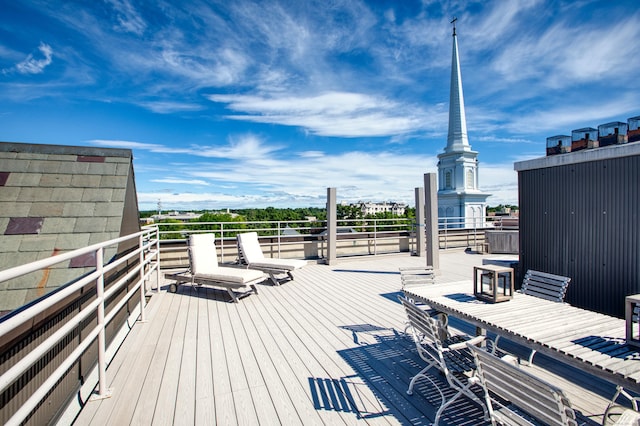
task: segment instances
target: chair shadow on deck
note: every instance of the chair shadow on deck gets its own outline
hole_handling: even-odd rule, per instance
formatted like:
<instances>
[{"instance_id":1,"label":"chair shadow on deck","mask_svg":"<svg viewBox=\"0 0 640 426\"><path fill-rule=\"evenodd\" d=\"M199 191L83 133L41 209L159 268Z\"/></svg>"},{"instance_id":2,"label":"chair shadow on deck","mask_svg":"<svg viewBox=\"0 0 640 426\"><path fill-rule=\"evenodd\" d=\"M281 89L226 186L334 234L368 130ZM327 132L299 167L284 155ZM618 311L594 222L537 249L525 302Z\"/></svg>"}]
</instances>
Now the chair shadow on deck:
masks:
<instances>
[{"instance_id":1,"label":"chair shadow on deck","mask_svg":"<svg viewBox=\"0 0 640 426\"><path fill-rule=\"evenodd\" d=\"M351 366L358 376L346 376L337 380L313 378L309 382L318 397L316 409L326 409L330 406L345 412L345 407L362 419L386 416L392 416L403 425L431 424L443 396L449 397L454 393L448 386L444 377L437 374L427 374L427 379L417 381L412 397L406 394L411 378L425 366L420 358L410 337L394 329L379 327L371 324L343 325L341 328L352 333L355 347L338 351L339 355ZM475 425L484 424L482 410L473 401L461 398L448 408L441 419L441 425ZM335 396L332 402L328 388L329 384L332 391L342 391L344 401ZM327 395L322 401L318 389L324 385ZM370 391L378 401L373 402L365 398ZM364 384L369 392L365 394L359 391Z\"/></svg>"}]
</instances>

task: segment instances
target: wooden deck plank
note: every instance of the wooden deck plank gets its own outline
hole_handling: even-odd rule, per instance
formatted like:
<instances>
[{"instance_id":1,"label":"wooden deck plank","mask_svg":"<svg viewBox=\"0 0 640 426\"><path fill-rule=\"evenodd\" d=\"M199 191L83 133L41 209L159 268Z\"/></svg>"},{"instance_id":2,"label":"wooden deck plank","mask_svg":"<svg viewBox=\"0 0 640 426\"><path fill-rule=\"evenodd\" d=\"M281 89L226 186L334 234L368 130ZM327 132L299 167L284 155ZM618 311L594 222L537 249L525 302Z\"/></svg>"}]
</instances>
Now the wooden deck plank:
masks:
<instances>
[{"instance_id":1,"label":"wooden deck plank","mask_svg":"<svg viewBox=\"0 0 640 426\"><path fill-rule=\"evenodd\" d=\"M256 381L262 377L255 377L255 368L253 371L248 360L252 356L252 351L244 345L242 340L237 337L242 333L236 333L235 328L241 328L239 324L232 322L230 312L238 308L236 303L220 303L218 311L219 315L219 322L218 326L220 327L225 350L226 360L235 410L235 414L239 425L254 425L258 423L258 418L254 404L253 398L249 390L250 384L250 380L254 385L263 386L262 380Z\"/></svg>"},{"instance_id":2,"label":"wooden deck plank","mask_svg":"<svg viewBox=\"0 0 640 426\"><path fill-rule=\"evenodd\" d=\"M152 424L165 425L173 424L175 417L176 398L179 391L178 386L180 375L180 365L182 356L187 323L189 304L190 306L190 298L186 297L179 297L180 305L179 310L175 318L170 337L170 345L166 363L162 372L162 380L159 391L153 416ZM184 286L180 289L184 292Z\"/></svg>"},{"instance_id":3,"label":"wooden deck plank","mask_svg":"<svg viewBox=\"0 0 640 426\"><path fill-rule=\"evenodd\" d=\"M195 424L196 377L198 328L197 324L198 318L198 314L199 298L193 297L189 297L189 303L183 339L182 352L179 368L178 390L176 395L174 419L177 419L184 424Z\"/></svg>"},{"instance_id":4,"label":"wooden deck plank","mask_svg":"<svg viewBox=\"0 0 640 426\"><path fill-rule=\"evenodd\" d=\"M211 347L209 339L211 335L208 306L209 302L209 297L198 297L197 333L196 354L195 412L195 424L202 425L206 425L215 424L216 418L215 401L214 384L213 380Z\"/></svg>"},{"instance_id":5,"label":"wooden deck plank","mask_svg":"<svg viewBox=\"0 0 640 426\"><path fill-rule=\"evenodd\" d=\"M229 296L216 289L203 288L199 290L208 296L211 300L207 305L209 313L210 344L211 348L212 368L212 374L214 386L214 397L216 417L218 423L223 424L237 424L236 411L232 391L230 374L227 361L226 348L220 324L224 317L222 309L227 302Z\"/></svg>"},{"instance_id":6,"label":"wooden deck plank","mask_svg":"<svg viewBox=\"0 0 640 426\"><path fill-rule=\"evenodd\" d=\"M143 384L141 385L135 412L134 412L131 420L131 424L144 425L151 425L155 407L162 381L162 373L166 365L171 343L171 334L166 331L171 330L180 309L180 299L164 292L161 297L162 303L165 309L159 311L148 320L152 324L163 322L164 326L159 328L159 333L153 353L153 358L149 365L148 371ZM136 393L127 390L126 394L131 395ZM141 351L150 350L150 349L141 348ZM151 335L149 340L152 341Z\"/></svg>"}]
</instances>

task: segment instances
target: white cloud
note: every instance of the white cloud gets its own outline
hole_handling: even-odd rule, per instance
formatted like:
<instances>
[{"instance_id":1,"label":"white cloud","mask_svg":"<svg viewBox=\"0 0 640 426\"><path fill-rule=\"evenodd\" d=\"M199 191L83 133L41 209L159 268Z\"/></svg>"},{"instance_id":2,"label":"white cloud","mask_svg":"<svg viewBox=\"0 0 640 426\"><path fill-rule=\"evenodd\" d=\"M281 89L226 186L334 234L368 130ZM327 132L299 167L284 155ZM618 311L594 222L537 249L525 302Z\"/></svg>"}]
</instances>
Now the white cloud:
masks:
<instances>
[{"instance_id":1,"label":"white cloud","mask_svg":"<svg viewBox=\"0 0 640 426\"><path fill-rule=\"evenodd\" d=\"M176 112L197 111L204 109L202 105L193 103L185 102L181 102L165 100L166 101L144 101L139 103L139 105L148 109L154 112L164 114L168 114Z\"/></svg>"},{"instance_id":2,"label":"white cloud","mask_svg":"<svg viewBox=\"0 0 640 426\"><path fill-rule=\"evenodd\" d=\"M117 12L117 17L118 25L114 26L116 30L132 33L138 35L142 35L144 32L147 26L144 20L136 10L134 6L127 0L107 0Z\"/></svg>"},{"instance_id":3,"label":"white cloud","mask_svg":"<svg viewBox=\"0 0 640 426\"><path fill-rule=\"evenodd\" d=\"M39 74L43 72L46 67L52 63L53 53L52 47L45 43L40 43L38 49L44 58L37 59L31 54L28 55L26 59L16 65L16 70L22 74Z\"/></svg>"},{"instance_id":4,"label":"white cloud","mask_svg":"<svg viewBox=\"0 0 640 426\"><path fill-rule=\"evenodd\" d=\"M537 34L527 33L515 36L512 42L505 44L501 52L491 66L501 74L504 80L511 82L533 79L548 88L560 88L575 86L581 83L598 81L602 79L623 78L628 81L634 80L628 70L640 67L640 59L636 58L637 44L629 41L640 39L640 28L637 24L640 17L637 13L619 20L603 26L601 21L594 21L583 23L561 21Z\"/></svg>"},{"instance_id":5,"label":"white cloud","mask_svg":"<svg viewBox=\"0 0 640 426\"><path fill-rule=\"evenodd\" d=\"M208 95L209 99L214 102L226 103L228 108L246 114L229 115L228 118L247 121L303 127L315 134L323 136L357 137L368 136L393 136L441 126L447 113L438 105L428 113L418 106L401 104L382 97L357 93L341 92L326 92L318 95L304 97L284 96L280 97L245 95Z\"/></svg>"},{"instance_id":6,"label":"white cloud","mask_svg":"<svg viewBox=\"0 0 640 426\"><path fill-rule=\"evenodd\" d=\"M224 145L212 146L193 145L186 147L179 147L178 143L175 147L159 144L137 142L135 141L111 140L96 139L87 141L89 143L101 146L117 148L144 150L156 153L177 154L184 154L199 157L215 158L235 160L239 159L244 161L267 158L269 154L282 148L278 146L266 146L257 136L250 134L244 134L230 137L230 142Z\"/></svg>"},{"instance_id":7,"label":"white cloud","mask_svg":"<svg viewBox=\"0 0 640 426\"><path fill-rule=\"evenodd\" d=\"M204 180L190 179L189 180L185 179L165 178L160 179L151 179L150 182L163 183L175 184L186 185L192 185L209 186L210 184Z\"/></svg>"}]
</instances>

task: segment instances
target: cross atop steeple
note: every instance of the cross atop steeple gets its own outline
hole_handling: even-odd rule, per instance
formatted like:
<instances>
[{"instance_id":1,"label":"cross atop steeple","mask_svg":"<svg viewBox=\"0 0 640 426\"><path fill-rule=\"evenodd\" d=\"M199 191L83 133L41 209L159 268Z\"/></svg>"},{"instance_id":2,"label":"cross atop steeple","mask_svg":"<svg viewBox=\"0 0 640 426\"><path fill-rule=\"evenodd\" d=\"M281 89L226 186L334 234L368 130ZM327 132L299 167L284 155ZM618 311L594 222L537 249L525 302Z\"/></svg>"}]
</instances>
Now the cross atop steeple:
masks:
<instances>
[{"instance_id":1,"label":"cross atop steeple","mask_svg":"<svg viewBox=\"0 0 640 426\"><path fill-rule=\"evenodd\" d=\"M457 17L454 17L452 21L449 23L453 24L453 36L456 36L456 25Z\"/></svg>"}]
</instances>

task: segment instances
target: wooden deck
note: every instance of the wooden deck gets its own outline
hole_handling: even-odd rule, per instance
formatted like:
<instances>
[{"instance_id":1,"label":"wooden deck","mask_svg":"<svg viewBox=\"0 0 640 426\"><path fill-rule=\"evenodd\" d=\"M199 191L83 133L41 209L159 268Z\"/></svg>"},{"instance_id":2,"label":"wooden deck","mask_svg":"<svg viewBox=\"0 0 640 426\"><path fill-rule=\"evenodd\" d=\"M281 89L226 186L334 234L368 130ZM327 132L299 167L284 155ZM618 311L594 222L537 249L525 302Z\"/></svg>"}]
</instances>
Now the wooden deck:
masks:
<instances>
[{"instance_id":1,"label":"wooden deck","mask_svg":"<svg viewBox=\"0 0 640 426\"><path fill-rule=\"evenodd\" d=\"M112 398L88 403L76 420L76 425L165 424L229 425L286 424L429 424L441 398L432 383L421 381L413 397L405 394L409 381L423 366L409 338L402 334L404 313L397 299L400 288L399 267L421 266L425 259L404 255L392 255L343 261L331 266L311 264L295 273L295 280L279 286L259 285L259 294L242 299L238 304L229 303L229 297L224 291L181 286L177 294L165 292L152 296L149 303L148 322L136 324L106 372L113 392ZM607 401L615 390L608 384L552 362L541 355L531 370L565 389L577 411L599 423ZM441 281L458 281L472 276L473 266L482 263L482 256L456 251L441 253ZM463 398L445 413L441 425L483 425L480 407ZM474 332L469 325L452 320L452 325L469 332ZM430 378L444 387L443 379L436 374Z\"/></svg>"}]
</instances>

